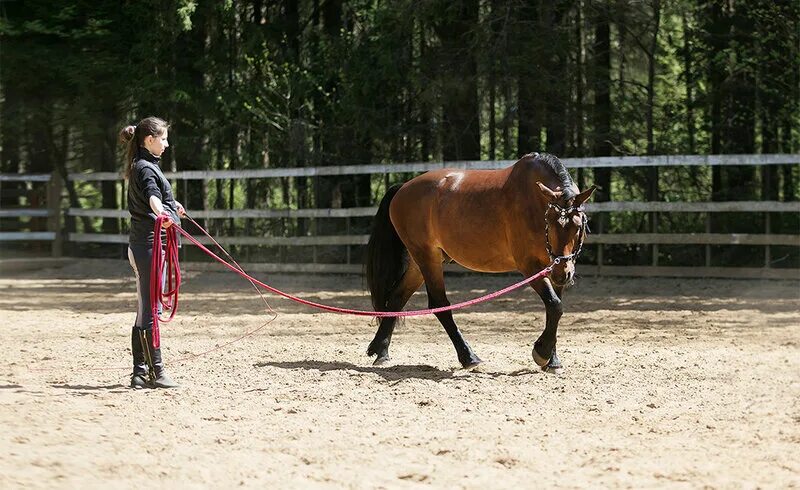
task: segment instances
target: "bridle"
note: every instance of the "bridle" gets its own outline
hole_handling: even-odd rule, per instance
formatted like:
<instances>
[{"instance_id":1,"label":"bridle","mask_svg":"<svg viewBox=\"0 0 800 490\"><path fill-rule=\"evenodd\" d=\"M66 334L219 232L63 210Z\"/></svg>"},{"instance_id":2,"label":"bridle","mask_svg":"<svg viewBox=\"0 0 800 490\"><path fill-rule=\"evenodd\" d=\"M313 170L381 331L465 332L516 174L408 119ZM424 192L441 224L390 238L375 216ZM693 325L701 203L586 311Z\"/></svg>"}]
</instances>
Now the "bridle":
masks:
<instances>
[{"instance_id":1,"label":"bridle","mask_svg":"<svg viewBox=\"0 0 800 490\"><path fill-rule=\"evenodd\" d=\"M581 253L586 234L587 226L587 218L583 206L572 206L565 208L557 204L550 202L544 214L546 249L553 266L563 261L574 260ZM554 209L558 215L558 219L560 226L565 226L568 221L568 217L576 213L580 213L581 223L577 233L578 239L578 247L573 253L566 255L555 255L552 251L552 247L549 238L549 222L547 218L547 214L550 209Z\"/></svg>"}]
</instances>

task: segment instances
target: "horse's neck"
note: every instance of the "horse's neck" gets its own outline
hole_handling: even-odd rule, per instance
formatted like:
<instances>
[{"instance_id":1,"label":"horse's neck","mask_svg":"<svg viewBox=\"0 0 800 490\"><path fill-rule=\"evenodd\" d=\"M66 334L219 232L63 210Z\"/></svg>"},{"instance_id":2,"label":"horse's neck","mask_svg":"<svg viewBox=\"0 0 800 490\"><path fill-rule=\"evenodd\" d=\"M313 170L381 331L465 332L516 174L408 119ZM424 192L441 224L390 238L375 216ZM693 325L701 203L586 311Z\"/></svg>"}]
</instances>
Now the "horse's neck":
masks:
<instances>
[{"instance_id":1,"label":"horse's neck","mask_svg":"<svg viewBox=\"0 0 800 490\"><path fill-rule=\"evenodd\" d=\"M518 206L522 206L519 212L543 214L547 206L547 202L538 187L537 182L540 182L549 187L554 188L561 185L557 175L551 169L533 161L524 162L520 160L511 168L506 185L505 197L511 202Z\"/></svg>"}]
</instances>

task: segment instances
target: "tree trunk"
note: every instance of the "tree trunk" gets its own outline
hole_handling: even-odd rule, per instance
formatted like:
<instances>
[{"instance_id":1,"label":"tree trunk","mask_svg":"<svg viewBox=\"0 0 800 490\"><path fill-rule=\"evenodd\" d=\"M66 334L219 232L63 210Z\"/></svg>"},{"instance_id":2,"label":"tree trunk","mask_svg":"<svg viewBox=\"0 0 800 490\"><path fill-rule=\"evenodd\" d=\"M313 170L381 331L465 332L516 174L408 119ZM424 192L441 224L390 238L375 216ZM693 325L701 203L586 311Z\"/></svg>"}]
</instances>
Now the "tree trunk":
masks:
<instances>
[{"instance_id":1,"label":"tree trunk","mask_svg":"<svg viewBox=\"0 0 800 490\"><path fill-rule=\"evenodd\" d=\"M29 119L28 138L26 142L26 148L30 164L26 170L30 173L50 173L54 166L54 154L50 145L42 145L41 143L52 139L53 127L53 100L42 99L30 104L33 113ZM38 208L46 208L47 183L32 182L30 192L26 193L28 200L25 207ZM31 231L44 231L46 227L46 218L31 218L30 223ZM32 244L33 249L42 249L39 244Z\"/></svg>"},{"instance_id":2,"label":"tree trunk","mask_svg":"<svg viewBox=\"0 0 800 490\"><path fill-rule=\"evenodd\" d=\"M617 83L614 84L618 92L617 100L621 102L619 112L624 118L628 113L629 95L627 90L626 77L627 58L626 53L628 46L628 41L627 36L629 28L627 24L627 2L619 1L609 8L613 8L613 13L609 10L609 23L612 18L617 27L618 39L617 38L618 78ZM621 131L622 127L611 127L615 141L622 141Z\"/></svg>"},{"instance_id":3,"label":"tree trunk","mask_svg":"<svg viewBox=\"0 0 800 490\"><path fill-rule=\"evenodd\" d=\"M725 153L748 154L755 152L756 102L756 93L755 78L748 64L753 54L753 44L754 30L750 12L745 3L737 5L732 16L732 31L736 55L730 79L731 88L729 101L726 107L725 119L730 122L730 128L725 134L730 137L723 139ZM753 185L756 175L754 166L731 166L725 168L723 172L728 199L748 200L757 198L757 188Z\"/></svg>"},{"instance_id":4,"label":"tree trunk","mask_svg":"<svg viewBox=\"0 0 800 490\"><path fill-rule=\"evenodd\" d=\"M496 160L496 113L496 76L494 64L494 61L490 61L488 77L489 107L489 122L488 126L489 138L489 143L488 156L490 160Z\"/></svg>"},{"instance_id":5,"label":"tree trunk","mask_svg":"<svg viewBox=\"0 0 800 490\"><path fill-rule=\"evenodd\" d=\"M692 64L692 31L687 18L686 13L682 10L681 15L682 28L684 36L682 53L684 69L684 76L686 88L686 102L685 100L686 109L687 147L688 154L695 154L695 135L696 131L694 119L694 105L693 86L694 82Z\"/></svg>"},{"instance_id":6,"label":"tree trunk","mask_svg":"<svg viewBox=\"0 0 800 490\"><path fill-rule=\"evenodd\" d=\"M794 171L795 165L781 165L783 196L783 201L797 201L796 185L794 177ZM792 129L793 125L791 113L787 111L784 115L782 123L781 136L781 151L785 153L794 153L798 149L793 145L792 136ZM794 75L795 83L800 85L800 67L796 67ZM800 106L800 100L794 99L795 108ZM800 99L800 90L793 95Z\"/></svg>"},{"instance_id":7,"label":"tree trunk","mask_svg":"<svg viewBox=\"0 0 800 490\"><path fill-rule=\"evenodd\" d=\"M433 140L431 124L431 117L429 104L424 102L420 104L419 110L418 131L420 160L427 163L433 152ZM428 56L428 50L425 23L424 18L418 18L414 27L417 29L419 46L419 60L425 60ZM428 68L425 64L420 62L415 76L422 80L430 76L427 72Z\"/></svg>"},{"instance_id":8,"label":"tree trunk","mask_svg":"<svg viewBox=\"0 0 800 490\"><path fill-rule=\"evenodd\" d=\"M515 70L518 74L517 85L518 128L517 141L517 156L531 152L542 151L541 131L544 123L543 113L544 105L542 99L544 82L541 71L537 69L541 62L539 50L543 41L538 38L536 31L540 23L540 18L538 9L540 2L536 1L519 7L515 11L516 23L515 36L516 42L509 47L519 53Z\"/></svg>"},{"instance_id":9,"label":"tree trunk","mask_svg":"<svg viewBox=\"0 0 800 490\"><path fill-rule=\"evenodd\" d=\"M476 160L480 158L480 132L477 81L477 66L475 56L475 33L478 19L478 0L460 0L456 2L446 2L445 12L440 23L436 24L436 30L441 42L441 55L443 91L442 95L443 157L444 161L463 160Z\"/></svg>"},{"instance_id":10,"label":"tree trunk","mask_svg":"<svg viewBox=\"0 0 800 490\"><path fill-rule=\"evenodd\" d=\"M207 2L200 2L192 16L192 30L180 33L173 47L173 55L174 70L180 74L187 91L193 96L190 102L181 102L177 104L175 117L181 125L170 136L171 144L170 152L178 170L207 170L212 168L212 148L208 147L210 133L205 121L207 116L195 101L195 97L201 98L207 89L205 80L207 63L197 61L208 59L207 49L209 30L208 23L212 13ZM187 180L183 189L176 189L176 197L189 211L206 209L205 183L201 180ZM200 225L205 227L205 220L198 220Z\"/></svg>"},{"instance_id":11,"label":"tree trunk","mask_svg":"<svg viewBox=\"0 0 800 490\"><path fill-rule=\"evenodd\" d=\"M648 64L647 93L646 118L647 136L647 154L652 156L655 152L654 131L655 90L655 75L657 59L658 36L660 28L661 5L660 0L653 0L652 4L653 14L653 21L654 27L649 51L647 52ZM657 166L652 168L657 170Z\"/></svg>"},{"instance_id":12,"label":"tree trunk","mask_svg":"<svg viewBox=\"0 0 800 490\"><path fill-rule=\"evenodd\" d=\"M797 63L791 63L792 68L787 67L786 60L797 59L798 53L793 53L794 47L791 40L780 34L787 21L791 23L792 16L791 11L787 4L779 2L760 2L760 14L755 21L756 34L754 42L758 61L757 70L758 115L761 128L761 153L791 152L788 146L783 144L786 135L781 135L781 121L797 109L798 105L794 99L800 86L800 80L797 80ZM765 165L760 167L762 188L761 194L763 200L778 200L780 195L780 166ZM796 26L797 15L793 18ZM777 215L778 221L783 216ZM786 89L793 86L793 90Z\"/></svg>"},{"instance_id":13,"label":"tree trunk","mask_svg":"<svg viewBox=\"0 0 800 490\"><path fill-rule=\"evenodd\" d=\"M610 12L607 0L602 0L595 4L595 43L593 47L593 66L592 81L594 89L594 101L593 124L594 128L593 143L593 155L598 156L610 156L612 150L611 139L611 99L610 95L611 81L610 32ZM611 168L593 168L594 183L598 188L594 195L594 200L598 202L611 201ZM608 232L609 224L609 216L605 213L600 213L597 219L597 232L602 233ZM597 263L600 267L606 263L603 254L604 249L603 245L598 245Z\"/></svg>"},{"instance_id":14,"label":"tree trunk","mask_svg":"<svg viewBox=\"0 0 800 490\"><path fill-rule=\"evenodd\" d=\"M647 105L646 111L647 131L647 155L655 155L654 128L655 90L655 77L657 58L658 39L661 23L661 0L652 0L653 30L650 47L647 54L648 60ZM653 166L648 168L648 179L647 197L650 202L659 201L659 167ZM658 233L658 213L652 212L648 215L650 233ZM652 265L657 267L658 263L659 248L658 244L653 244L652 249Z\"/></svg>"},{"instance_id":15,"label":"tree trunk","mask_svg":"<svg viewBox=\"0 0 800 490\"><path fill-rule=\"evenodd\" d=\"M321 119L320 129L321 133L322 151L320 155L324 155L321 164L326 165L341 163L340 143L342 139L341 128L336 126L336 120L334 111L339 83L338 73L327 73L328 78L325 84L325 93L332 94L330 100L326 101L320 100L319 108L315 107ZM340 33L343 26L343 9L342 0L328 0L320 4L321 22L321 32L329 46L336 44L340 38ZM316 198L316 207L323 208L333 207L335 200L340 202L342 178L334 177L319 177L314 180L314 194Z\"/></svg>"},{"instance_id":16,"label":"tree trunk","mask_svg":"<svg viewBox=\"0 0 800 490\"><path fill-rule=\"evenodd\" d=\"M514 157L514 150L511 135L511 129L513 118L511 109L513 105L513 86L514 80L509 61L510 44L508 38L509 28L503 29L501 45L504 53L500 63L502 75L501 86L503 102L503 117L501 123L503 150L503 158L508 159ZM508 18L512 15L510 4L506 1L505 12L505 17Z\"/></svg>"},{"instance_id":17,"label":"tree trunk","mask_svg":"<svg viewBox=\"0 0 800 490\"><path fill-rule=\"evenodd\" d=\"M235 93L236 88L234 80L235 76L235 61L238 55L238 44L236 28L236 13L234 8L230 15L228 30L228 48L227 52L228 62L228 89L229 93ZM236 170L240 168L239 160L240 156L238 121L228 121L228 128L229 170ZM237 179L232 178L229 183L228 208L230 210L234 209L235 189L235 184ZM236 235L235 222L233 218L228 219L228 233L231 237Z\"/></svg>"},{"instance_id":18,"label":"tree trunk","mask_svg":"<svg viewBox=\"0 0 800 490\"><path fill-rule=\"evenodd\" d=\"M704 31L707 36L708 82L709 86L707 93L709 97L711 154L722 154L722 127L723 121L722 117L723 83L725 75L723 61L725 51L728 45L728 23L723 14L721 3L716 0L706 0L704 7ZM717 166L712 166L712 200L718 201L726 199L723 188L721 168Z\"/></svg>"},{"instance_id":19,"label":"tree trunk","mask_svg":"<svg viewBox=\"0 0 800 490\"><path fill-rule=\"evenodd\" d=\"M585 63L584 54L584 43L583 18L582 14L583 8L583 4L582 0L578 0L576 8L575 31L575 41L576 45L575 56L575 65L576 69L575 80L575 91L576 95L575 108L575 143L573 154L577 157L583 157L585 154L585 146L584 101L584 77L583 68ZM583 182L581 182L581 189L583 189ZM581 172L581 178L584 174Z\"/></svg>"},{"instance_id":20,"label":"tree trunk","mask_svg":"<svg viewBox=\"0 0 800 490\"><path fill-rule=\"evenodd\" d=\"M97 119L100 123L96 136L95 154L97 158L96 169L106 172L120 172L120 167L117 161L116 153L117 139L118 141L117 128L118 115L113 99L101 102L102 108ZM102 209L117 209L121 206L118 201L116 181L101 181ZM119 233L119 218L102 218L102 229L104 233L115 234Z\"/></svg>"},{"instance_id":21,"label":"tree trunk","mask_svg":"<svg viewBox=\"0 0 800 490\"><path fill-rule=\"evenodd\" d=\"M562 0L555 2L543 2L541 30L548 39L549 48L546 55L548 70L550 74L545 88L546 130L547 152L557 155L562 155L566 152L567 134L567 107L569 100L569 93L567 65L567 55L568 51L567 38L562 24L569 7L568 2Z\"/></svg>"},{"instance_id":22,"label":"tree trunk","mask_svg":"<svg viewBox=\"0 0 800 490\"><path fill-rule=\"evenodd\" d=\"M69 206L71 208L79 209L81 206L74 182L68 179L67 159L69 152L69 128L62 128L61 140L61 144L60 148L56 146L54 137L49 138L47 143L50 148L50 152L56 156L54 163L54 170L58 172L67 191ZM77 231L75 224L75 218L67 213L65 220L66 232L73 232ZM86 216L81 216L84 230L91 230L92 226L90 217Z\"/></svg>"},{"instance_id":23,"label":"tree trunk","mask_svg":"<svg viewBox=\"0 0 800 490\"><path fill-rule=\"evenodd\" d=\"M598 156L611 156L612 148L610 139L611 125L611 99L610 94L611 74L609 10L607 1L600 1L596 5L594 58L593 63L594 106L593 121L594 125L593 146L593 155ZM609 168L595 168L594 173L594 182L598 187L594 199L599 202L610 200L611 196L610 180L611 172Z\"/></svg>"},{"instance_id":24,"label":"tree trunk","mask_svg":"<svg viewBox=\"0 0 800 490\"><path fill-rule=\"evenodd\" d=\"M14 80L8 78L8 70L0 70L3 77L0 86L2 87L4 100L0 108L0 112L2 132L0 136L2 143L0 147L0 173L19 173L21 165L22 129L24 125L20 123L24 120L23 107L21 100L21 95L17 92ZM11 208L19 206L19 196L24 187L24 183L18 182L6 182L0 181L0 208ZM1 221L4 230L10 223L13 229L17 229L20 220L18 218L13 220L9 219ZM0 49L0 60L4 50Z\"/></svg>"}]
</instances>

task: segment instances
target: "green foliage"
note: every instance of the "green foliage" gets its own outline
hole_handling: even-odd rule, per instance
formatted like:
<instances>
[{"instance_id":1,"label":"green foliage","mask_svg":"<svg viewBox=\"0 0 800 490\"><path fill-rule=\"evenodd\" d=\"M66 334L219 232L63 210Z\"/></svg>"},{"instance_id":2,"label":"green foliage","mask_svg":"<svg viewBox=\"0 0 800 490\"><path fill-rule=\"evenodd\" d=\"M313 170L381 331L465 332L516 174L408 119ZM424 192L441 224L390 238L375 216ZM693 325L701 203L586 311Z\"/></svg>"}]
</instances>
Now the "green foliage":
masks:
<instances>
[{"instance_id":1,"label":"green foliage","mask_svg":"<svg viewBox=\"0 0 800 490\"><path fill-rule=\"evenodd\" d=\"M800 148L800 2L689 0L590 2L500 0L280 1L213 2L209 0L110 2L31 0L0 5L0 171L113 171L122 168L115 156L117 130L150 114L170 120L172 145L164 165L178 170L233 169L442 160L452 135L467 135L477 120L480 156L511 159L530 151L556 151L561 156L589 156L606 141L618 155L730 152L797 152ZM790 200L800 197L800 170L778 170L772 182L763 182L760 172L724 169L716 182L707 167L660 169L657 179L646 168L613 171L612 200L704 201L738 196ZM294 208L368 205L381 198L386 182L380 175L370 178L299 178L203 185L196 181L179 190L192 207ZM119 198L119 189L77 184L81 205L97 207ZM266 233L306 233L311 223L297 220L279 224L231 222L235 228L252 226ZM606 226L619 231L646 230L649 217L631 212L611 216ZM597 52L598 26L610 24L611 65L603 68ZM698 230L701 217L660 219L659 230ZM604 107L595 96L606 83L610 86L610 107ZM475 109L459 101L474 102L462 89L477 86ZM607 136L594 127L607 117L611 131ZM389 183L410 177L392 173Z\"/></svg>"}]
</instances>

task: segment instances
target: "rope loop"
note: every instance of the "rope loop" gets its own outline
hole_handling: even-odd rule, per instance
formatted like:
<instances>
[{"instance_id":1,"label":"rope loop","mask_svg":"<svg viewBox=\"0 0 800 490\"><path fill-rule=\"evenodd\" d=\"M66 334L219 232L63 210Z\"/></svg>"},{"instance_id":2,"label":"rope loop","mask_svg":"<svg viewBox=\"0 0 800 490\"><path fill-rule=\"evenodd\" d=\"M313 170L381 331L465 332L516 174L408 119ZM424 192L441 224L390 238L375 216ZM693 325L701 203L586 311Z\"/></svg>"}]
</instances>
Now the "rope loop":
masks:
<instances>
[{"instance_id":1,"label":"rope loop","mask_svg":"<svg viewBox=\"0 0 800 490\"><path fill-rule=\"evenodd\" d=\"M165 215L158 215L154 227L154 239L151 263L150 290L150 306L153 319L152 334L152 344L154 349L160 348L160 322L166 323L172 321L177 311L178 305L178 293L181 282L181 276L179 264L178 224L173 224L164 230L166 237L166 244L162 243L162 229L164 221L170 219ZM160 317L163 310L169 310L169 316L165 318Z\"/></svg>"}]
</instances>

